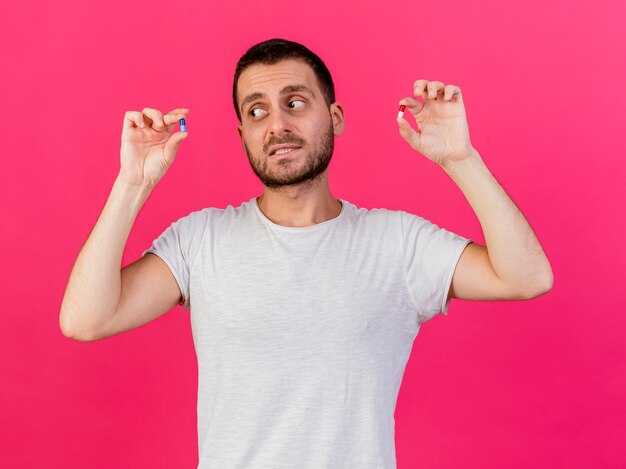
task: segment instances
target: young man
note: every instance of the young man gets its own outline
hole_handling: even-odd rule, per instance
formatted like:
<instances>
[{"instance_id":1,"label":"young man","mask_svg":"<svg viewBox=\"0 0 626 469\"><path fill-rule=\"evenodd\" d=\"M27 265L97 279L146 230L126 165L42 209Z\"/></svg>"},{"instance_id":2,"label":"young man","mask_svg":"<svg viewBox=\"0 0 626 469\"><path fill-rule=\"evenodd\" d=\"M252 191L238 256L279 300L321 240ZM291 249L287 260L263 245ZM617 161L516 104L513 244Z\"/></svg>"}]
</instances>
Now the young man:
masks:
<instances>
[{"instance_id":1,"label":"young man","mask_svg":"<svg viewBox=\"0 0 626 469\"><path fill-rule=\"evenodd\" d=\"M77 340L97 340L141 326L181 303L190 312L199 369L198 420L200 468L395 468L394 409L405 366L420 325L442 311L445 315L452 297L473 300L528 300L552 289L552 268L529 224L485 166L470 140L461 92L458 86L417 79L414 96L399 100L415 117L420 129L416 131L399 115L399 133L413 148L439 165L461 189L481 222L488 246L481 245L407 212L362 208L332 195L327 182L334 138L344 132L344 107L335 100L332 76L318 56L300 44L276 38L253 46L238 62L233 85L233 102L240 121L237 133L253 170L263 183L265 192L236 207L204 208L173 222L136 261L120 270L122 253L132 225L147 196L164 175L186 133L174 132L176 123L189 109L176 109L164 115L155 109L126 113L122 135L121 169L105 208L75 264L62 305L60 324L64 334Z\"/></svg>"}]
</instances>

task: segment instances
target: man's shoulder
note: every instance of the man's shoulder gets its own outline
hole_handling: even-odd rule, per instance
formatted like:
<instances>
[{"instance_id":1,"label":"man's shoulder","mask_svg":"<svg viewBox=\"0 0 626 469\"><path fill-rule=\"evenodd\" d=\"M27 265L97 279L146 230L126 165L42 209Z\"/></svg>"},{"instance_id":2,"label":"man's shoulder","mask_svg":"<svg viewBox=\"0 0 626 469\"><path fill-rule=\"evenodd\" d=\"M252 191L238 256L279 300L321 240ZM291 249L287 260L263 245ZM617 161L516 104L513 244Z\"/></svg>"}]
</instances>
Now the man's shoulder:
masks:
<instances>
[{"instance_id":1,"label":"man's shoulder","mask_svg":"<svg viewBox=\"0 0 626 469\"><path fill-rule=\"evenodd\" d=\"M399 231L403 233L415 232L419 232L426 228L439 228L439 225L434 224L430 219L407 210L382 207L373 207L371 208L359 207L354 204L350 204L353 209L353 218L358 221L361 225L369 228L376 227L383 227L395 231Z\"/></svg>"},{"instance_id":2,"label":"man's shoulder","mask_svg":"<svg viewBox=\"0 0 626 469\"><path fill-rule=\"evenodd\" d=\"M249 211L251 207L253 200L243 202L238 205L229 204L222 208L211 206L192 211L185 215L179 218L176 222L180 222L188 224L204 223L218 220L222 218L236 218Z\"/></svg>"},{"instance_id":3,"label":"man's shoulder","mask_svg":"<svg viewBox=\"0 0 626 469\"><path fill-rule=\"evenodd\" d=\"M357 206L356 204L348 202L348 210L349 214L348 219L353 221L356 226L369 230L373 230L377 232L381 229L385 231L389 230L396 231L401 229L401 218L404 212L402 210L398 210L382 207L369 207Z\"/></svg>"},{"instance_id":4,"label":"man's shoulder","mask_svg":"<svg viewBox=\"0 0 626 469\"><path fill-rule=\"evenodd\" d=\"M346 202L356 216L363 217L369 219L398 219L404 212L403 210L399 210L382 207L360 207L353 203L343 200Z\"/></svg>"}]
</instances>

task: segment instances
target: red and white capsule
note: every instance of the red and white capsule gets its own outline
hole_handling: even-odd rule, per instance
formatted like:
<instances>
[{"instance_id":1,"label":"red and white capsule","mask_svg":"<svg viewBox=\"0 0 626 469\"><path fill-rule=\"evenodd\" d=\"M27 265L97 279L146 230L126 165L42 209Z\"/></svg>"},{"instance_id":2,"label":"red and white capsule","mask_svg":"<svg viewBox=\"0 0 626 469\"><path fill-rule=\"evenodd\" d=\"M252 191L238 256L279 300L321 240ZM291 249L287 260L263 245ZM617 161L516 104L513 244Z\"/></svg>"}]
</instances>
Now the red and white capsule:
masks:
<instances>
[{"instance_id":1,"label":"red and white capsule","mask_svg":"<svg viewBox=\"0 0 626 469\"><path fill-rule=\"evenodd\" d=\"M403 117L404 111L406 107L405 105L400 105L400 109L399 110L398 115L397 117L399 118Z\"/></svg>"}]
</instances>

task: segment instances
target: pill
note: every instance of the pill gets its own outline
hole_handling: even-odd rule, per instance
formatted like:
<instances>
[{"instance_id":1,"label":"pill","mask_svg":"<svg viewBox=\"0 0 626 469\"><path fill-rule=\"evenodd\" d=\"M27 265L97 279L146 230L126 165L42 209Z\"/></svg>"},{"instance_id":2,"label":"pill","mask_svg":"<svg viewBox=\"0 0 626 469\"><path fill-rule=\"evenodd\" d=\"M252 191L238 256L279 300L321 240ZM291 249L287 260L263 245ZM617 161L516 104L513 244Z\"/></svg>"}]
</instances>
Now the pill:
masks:
<instances>
[{"instance_id":1,"label":"pill","mask_svg":"<svg viewBox=\"0 0 626 469\"><path fill-rule=\"evenodd\" d=\"M398 113L398 118L403 117L403 114L406 107L405 105L401 105Z\"/></svg>"},{"instance_id":2,"label":"pill","mask_svg":"<svg viewBox=\"0 0 626 469\"><path fill-rule=\"evenodd\" d=\"M186 123L184 118L182 118L179 120L180 126L180 131L182 132L186 132Z\"/></svg>"}]
</instances>

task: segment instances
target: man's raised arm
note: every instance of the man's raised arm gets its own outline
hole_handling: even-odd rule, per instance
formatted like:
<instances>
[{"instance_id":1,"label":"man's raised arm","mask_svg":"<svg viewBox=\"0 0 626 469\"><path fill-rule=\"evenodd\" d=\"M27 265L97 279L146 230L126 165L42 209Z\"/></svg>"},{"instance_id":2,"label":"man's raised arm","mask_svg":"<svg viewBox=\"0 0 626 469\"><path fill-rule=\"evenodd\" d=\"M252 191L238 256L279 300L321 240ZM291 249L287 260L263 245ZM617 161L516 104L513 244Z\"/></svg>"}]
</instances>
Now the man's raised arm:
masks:
<instances>
[{"instance_id":1,"label":"man's raised arm","mask_svg":"<svg viewBox=\"0 0 626 469\"><path fill-rule=\"evenodd\" d=\"M121 270L121 263L123 252L135 219L152 190L161 179L174 160L179 144L188 136L186 132L173 132L175 124L188 113L188 109L176 109L165 115L156 109L146 108L142 112L130 111L125 114L122 134L121 155L121 168L105 206L93 229L78 256L70 275L61 307L59 325L64 335L75 340L88 341L100 339L140 325L166 312L178 303L180 291L174 277L163 261L156 256L148 255Z\"/></svg>"}]
</instances>

